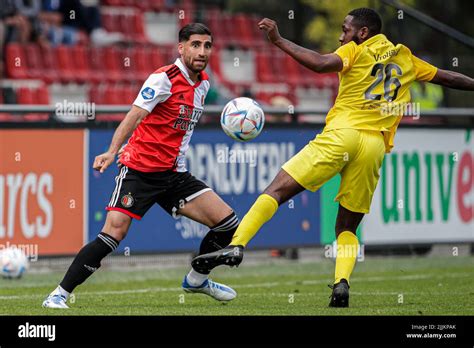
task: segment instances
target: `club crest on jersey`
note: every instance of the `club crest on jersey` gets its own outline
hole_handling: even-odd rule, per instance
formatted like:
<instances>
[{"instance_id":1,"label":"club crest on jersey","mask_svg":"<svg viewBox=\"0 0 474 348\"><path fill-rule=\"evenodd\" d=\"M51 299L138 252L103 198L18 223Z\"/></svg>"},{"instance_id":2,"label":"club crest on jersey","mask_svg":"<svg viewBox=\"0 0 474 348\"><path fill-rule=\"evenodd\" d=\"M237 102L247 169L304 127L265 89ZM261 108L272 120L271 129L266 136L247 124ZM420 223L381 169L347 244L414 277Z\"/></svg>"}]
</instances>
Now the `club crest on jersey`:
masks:
<instances>
[{"instance_id":1,"label":"club crest on jersey","mask_svg":"<svg viewBox=\"0 0 474 348\"><path fill-rule=\"evenodd\" d=\"M122 206L126 207L127 208L131 207L134 203L134 199L131 195L130 193L126 195L125 195L121 198L121 202Z\"/></svg>"},{"instance_id":2,"label":"club crest on jersey","mask_svg":"<svg viewBox=\"0 0 474 348\"><path fill-rule=\"evenodd\" d=\"M155 95L155 91L150 87L147 87L142 90L141 94L144 100L149 100L153 99L154 95Z\"/></svg>"}]
</instances>

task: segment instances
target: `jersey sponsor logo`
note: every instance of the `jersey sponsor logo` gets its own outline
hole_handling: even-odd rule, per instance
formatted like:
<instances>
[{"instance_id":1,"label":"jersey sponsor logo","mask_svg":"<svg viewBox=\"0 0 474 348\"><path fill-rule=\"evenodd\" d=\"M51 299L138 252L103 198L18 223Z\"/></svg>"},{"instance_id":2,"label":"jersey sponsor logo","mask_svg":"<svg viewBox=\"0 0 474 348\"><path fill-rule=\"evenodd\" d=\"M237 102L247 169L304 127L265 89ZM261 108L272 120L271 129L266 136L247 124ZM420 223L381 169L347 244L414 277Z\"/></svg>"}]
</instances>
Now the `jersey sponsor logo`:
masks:
<instances>
[{"instance_id":1,"label":"jersey sponsor logo","mask_svg":"<svg viewBox=\"0 0 474 348\"><path fill-rule=\"evenodd\" d=\"M199 120L203 112L203 109L192 108L187 105L179 105L179 114L172 128L189 131L193 130L195 126Z\"/></svg>"},{"instance_id":2,"label":"jersey sponsor logo","mask_svg":"<svg viewBox=\"0 0 474 348\"><path fill-rule=\"evenodd\" d=\"M131 195L130 193L122 197L121 202L122 206L127 207L125 208L130 208L134 203L134 199Z\"/></svg>"},{"instance_id":3,"label":"jersey sponsor logo","mask_svg":"<svg viewBox=\"0 0 474 348\"><path fill-rule=\"evenodd\" d=\"M150 100L154 98L155 92L151 87L147 87L143 89L141 93L142 97L146 100Z\"/></svg>"}]
</instances>

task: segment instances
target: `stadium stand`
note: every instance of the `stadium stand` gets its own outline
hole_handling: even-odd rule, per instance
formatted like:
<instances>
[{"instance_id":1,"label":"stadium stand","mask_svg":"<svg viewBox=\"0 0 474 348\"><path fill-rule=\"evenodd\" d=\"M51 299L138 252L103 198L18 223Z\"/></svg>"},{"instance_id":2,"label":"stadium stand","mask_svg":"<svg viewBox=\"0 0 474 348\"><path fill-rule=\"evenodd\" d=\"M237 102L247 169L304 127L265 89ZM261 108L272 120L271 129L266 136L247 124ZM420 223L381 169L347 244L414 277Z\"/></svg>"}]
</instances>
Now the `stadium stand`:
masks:
<instances>
[{"instance_id":1,"label":"stadium stand","mask_svg":"<svg viewBox=\"0 0 474 348\"><path fill-rule=\"evenodd\" d=\"M337 75L318 75L299 65L287 55L271 46L257 28L258 16L239 13L225 13L215 6L200 6L198 11L194 0L173 1L155 0L140 1L136 0L102 0L100 7L100 23L107 33L119 33L123 39L109 45L96 43L85 30L78 29L78 39L72 44L43 43L32 40L26 43L6 39L5 50L5 74L7 79L31 81L39 80L45 84L39 90L26 87L15 88L16 102L24 104L53 104L61 102L64 94L55 92L62 89L52 86L74 84L83 85L87 91L85 101L114 105L131 103L143 82L151 72L163 65L172 63L176 56L175 41L179 27L196 20L202 19L214 33L214 48L209 67L214 84L223 86L236 96L248 92L263 104L270 104L273 97L280 96L298 105L300 96L304 96L301 100L305 105L313 103L314 106L328 105L335 96L337 85ZM102 115L103 120L119 120L125 115ZM38 120L38 114L24 119Z\"/></svg>"}]
</instances>

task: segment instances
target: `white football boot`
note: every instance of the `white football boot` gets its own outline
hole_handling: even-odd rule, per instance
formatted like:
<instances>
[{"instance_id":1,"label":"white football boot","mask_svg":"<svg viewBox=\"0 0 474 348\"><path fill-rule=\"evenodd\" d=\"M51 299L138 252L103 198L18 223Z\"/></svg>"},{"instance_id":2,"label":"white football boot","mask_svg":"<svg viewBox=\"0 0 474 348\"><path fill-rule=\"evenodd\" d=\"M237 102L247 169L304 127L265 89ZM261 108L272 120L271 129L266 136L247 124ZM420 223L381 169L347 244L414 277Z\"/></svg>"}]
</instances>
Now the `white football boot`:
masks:
<instances>
[{"instance_id":1,"label":"white football boot","mask_svg":"<svg viewBox=\"0 0 474 348\"><path fill-rule=\"evenodd\" d=\"M207 295L219 301L230 301L234 299L238 294L231 288L223 284L215 282L210 279L206 279L202 285L196 287L190 285L187 280L187 276L185 276L182 285L183 291L190 293L202 293Z\"/></svg>"},{"instance_id":2,"label":"white football boot","mask_svg":"<svg viewBox=\"0 0 474 348\"><path fill-rule=\"evenodd\" d=\"M57 287L42 303L42 307L47 308L66 309L70 307L66 304L67 299L66 296L62 295Z\"/></svg>"}]
</instances>

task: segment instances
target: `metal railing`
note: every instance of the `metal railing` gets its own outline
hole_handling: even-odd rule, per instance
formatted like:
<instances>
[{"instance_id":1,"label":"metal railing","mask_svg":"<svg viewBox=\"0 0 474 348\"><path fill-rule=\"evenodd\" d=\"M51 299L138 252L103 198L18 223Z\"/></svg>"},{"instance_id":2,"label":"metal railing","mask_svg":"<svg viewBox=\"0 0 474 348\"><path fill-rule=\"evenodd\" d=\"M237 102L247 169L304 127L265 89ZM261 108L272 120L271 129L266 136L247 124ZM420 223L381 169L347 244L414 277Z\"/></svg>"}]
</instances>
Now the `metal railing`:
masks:
<instances>
[{"instance_id":1,"label":"metal railing","mask_svg":"<svg viewBox=\"0 0 474 348\"><path fill-rule=\"evenodd\" d=\"M66 123L61 117L62 116L58 111L58 105L24 105L0 104L0 115L5 113L15 115L16 120L2 121L0 118L0 128L12 128L17 127L22 128L33 125L40 128L42 124L46 126L51 126L51 123L56 124L60 127L93 127L95 126L104 127L104 122L114 127L118 121L104 121L97 117L98 115L117 114L121 114L125 115L130 109L130 105L96 105L92 103L86 103L92 106L93 113L89 116L81 112L72 112ZM401 123L406 126L430 126L431 120L433 126L462 127L474 128L474 108L439 108L432 110L420 110L420 122L412 122L408 124ZM263 107L264 112L269 115L290 115L293 124L309 123L316 124L324 124L324 119L329 109L325 108L305 107L294 107L290 105L288 108L280 107ZM218 119L223 107L219 105L210 105L205 107L204 115L209 116L216 116L215 122L212 119L206 123L218 123ZM26 122L23 116L32 113L49 114L48 120L38 121L30 121ZM278 124L281 122L275 121L274 124ZM300 119L303 114L305 119ZM408 119L413 117L407 116ZM287 121L284 124L288 125Z\"/></svg>"}]
</instances>

